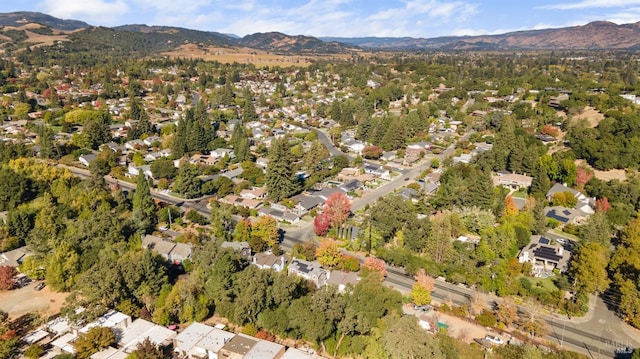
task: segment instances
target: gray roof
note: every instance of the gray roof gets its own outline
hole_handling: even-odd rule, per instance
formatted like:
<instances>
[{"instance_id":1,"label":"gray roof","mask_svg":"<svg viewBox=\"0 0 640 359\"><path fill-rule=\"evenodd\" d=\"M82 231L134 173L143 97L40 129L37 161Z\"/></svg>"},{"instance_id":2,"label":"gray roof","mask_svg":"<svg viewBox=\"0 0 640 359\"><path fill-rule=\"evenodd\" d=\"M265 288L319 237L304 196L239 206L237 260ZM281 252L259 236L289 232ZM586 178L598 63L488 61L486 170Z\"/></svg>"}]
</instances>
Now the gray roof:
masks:
<instances>
[{"instance_id":1,"label":"gray roof","mask_svg":"<svg viewBox=\"0 0 640 359\"><path fill-rule=\"evenodd\" d=\"M582 193L572 188L571 188L559 183L556 183L547 193L547 197L551 197L556 193L567 192L567 191L571 193L576 197Z\"/></svg>"},{"instance_id":2,"label":"gray roof","mask_svg":"<svg viewBox=\"0 0 640 359\"><path fill-rule=\"evenodd\" d=\"M298 203L303 209L308 210L309 210L324 203L323 199L318 197L305 195L304 194L300 194L293 197L292 198L293 200L298 202Z\"/></svg>"}]
</instances>

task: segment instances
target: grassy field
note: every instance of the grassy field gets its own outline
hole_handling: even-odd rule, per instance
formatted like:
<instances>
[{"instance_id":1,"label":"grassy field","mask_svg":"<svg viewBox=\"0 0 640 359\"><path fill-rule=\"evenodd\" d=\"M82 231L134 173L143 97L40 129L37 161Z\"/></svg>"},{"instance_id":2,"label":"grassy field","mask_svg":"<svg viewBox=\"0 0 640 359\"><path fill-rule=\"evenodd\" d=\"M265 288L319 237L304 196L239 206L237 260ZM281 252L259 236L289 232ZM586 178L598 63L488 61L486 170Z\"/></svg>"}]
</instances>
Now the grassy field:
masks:
<instances>
[{"instance_id":1,"label":"grassy field","mask_svg":"<svg viewBox=\"0 0 640 359\"><path fill-rule=\"evenodd\" d=\"M203 46L195 44L187 44L181 46L175 50L163 54L173 58L196 58L211 61L217 61L221 63L249 63L253 64L257 67L274 66L286 67L291 66L307 66L314 60L324 59L329 60L345 60L351 56L346 54L326 55L285 55L247 48L242 48Z\"/></svg>"}]
</instances>

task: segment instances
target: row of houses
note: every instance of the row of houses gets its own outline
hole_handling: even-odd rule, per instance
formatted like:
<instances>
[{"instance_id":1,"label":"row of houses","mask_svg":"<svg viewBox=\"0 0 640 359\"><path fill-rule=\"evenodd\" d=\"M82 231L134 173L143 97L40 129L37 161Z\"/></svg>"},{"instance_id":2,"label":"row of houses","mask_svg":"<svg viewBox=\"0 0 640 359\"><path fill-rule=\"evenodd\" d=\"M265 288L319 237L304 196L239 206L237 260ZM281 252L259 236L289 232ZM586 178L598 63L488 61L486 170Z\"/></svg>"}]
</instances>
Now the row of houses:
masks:
<instances>
[{"instance_id":1,"label":"row of houses","mask_svg":"<svg viewBox=\"0 0 640 359\"><path fill-rule=\"evenodd\" d=\"M166 327L158 325L141 318L132 321L131 317L123 313L111 310L95 321L81 327L76 326L66 318L60 316L25 336L21 339L28 344L49 344L52 348L52 355L59 354L75 354L76 350L74 344L80 335L88 332L93 327L103 327L112 330L116 338L116 345L108 347L92 355L90 359L126 359L137 349L138 345L148 339L155 346L159 348L173 347L173 358L190 359L213 359L222 358L245 359L314 359L321 358L312 351L286 347L280 344L242 334L236 334L225 330L225 325L211 326L196 322L191 324L179 333Z\"/></svg>"}]
</instances>

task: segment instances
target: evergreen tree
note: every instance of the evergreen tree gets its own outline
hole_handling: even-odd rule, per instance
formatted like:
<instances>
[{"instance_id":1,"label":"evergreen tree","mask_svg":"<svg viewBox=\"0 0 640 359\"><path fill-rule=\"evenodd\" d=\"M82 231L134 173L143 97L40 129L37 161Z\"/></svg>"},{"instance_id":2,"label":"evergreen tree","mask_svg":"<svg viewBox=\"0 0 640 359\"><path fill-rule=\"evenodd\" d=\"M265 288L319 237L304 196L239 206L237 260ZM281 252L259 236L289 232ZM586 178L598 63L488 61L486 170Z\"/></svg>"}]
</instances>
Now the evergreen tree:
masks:
<instances>
[{"instance_id":1,"label":"evergreen tree","mask_svg":"<svg viewBox=\"0 0 640 359\"><path fill-rule=\"evenodd\" d=\"M178 193L182 194L186 198L195 198L201 196L202 186L201 180L198 177L199 174L196 166L184 160L180 165L177 177L176 177L173 189Z\"/></svg>"},{"instance_id":2,"label":"evergreen tree","mask_svg":"<svg viewBox=\"0 0 640 359\"><path fill-rule=\"evenodd\" d=\"M176 158L180 158L189 152L187 145L187 122L185 118L181 118L173 135L173 140L171 148L173 157Z\"/></svg>"},{"instance_id":3,"label":"evergreen tree","mask_svg":"<svg viewBox=\"0 0 640 359\"><path fill-rule=\"evenodd\" d=\"M282 138L274 141L269 153L269 162L266 173L266 184L270 199L275 201L279 201L296 193L299 188L299 184L295 177L294 166L294 160L290 151L287 138Z\"/></svg>"},{"instance_id":4,"label":"evergreen tree","mask_svg":"<svg viewBox=\"0 0 640 359\"><path fill-rule=\"evenodd\" d=\"M101 145L111 141L112 137L111 132L109 126L111 123L111 116L107 113L101 113L100 115L89 119L84 123L83 128L83 133L86 134L89 144L92 149L98 149Z\"/></svg>"},{"instance_id":5,"label":"evergreen tree","mask_svg":"<svg viewBox=\"0 0 640 359\"><path fill-rule=\"evenodd\" d=\"M231 138L231 143L238 162L242 162L249 159L249 154L250 144L249 139L245 130L242 125L238 124L234 129L233 134Z\"/></svg>"},{"instance_id":6,"label":"evergreen tree","mask_svg":"<svg viewBox=\"0 0 640 359\"><path fill-rule=\"evenodd\" d=\"M143 173L140 172L137 179L137 183L133 199L133 220L138 231L142 233L150 233L157 223L156 206L154 201L151 195L148 181Z\"/></svg>"}]
</instances>

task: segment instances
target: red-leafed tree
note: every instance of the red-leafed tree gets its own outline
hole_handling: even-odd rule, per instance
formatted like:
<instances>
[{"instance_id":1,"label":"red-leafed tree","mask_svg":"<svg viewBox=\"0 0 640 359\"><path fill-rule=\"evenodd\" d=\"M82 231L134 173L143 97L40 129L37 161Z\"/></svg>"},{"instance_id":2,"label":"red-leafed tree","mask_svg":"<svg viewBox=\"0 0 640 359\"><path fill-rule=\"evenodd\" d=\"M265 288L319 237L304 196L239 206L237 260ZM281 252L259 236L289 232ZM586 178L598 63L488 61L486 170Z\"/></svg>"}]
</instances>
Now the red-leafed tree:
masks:
<instances>
[{"instance_id":1,"label":"red-leafed tree","mask_svg":"<svg viewBox=\"0 0 640 359\"><path fill-rule=\"evenodd\" d=\"M329 218L327 214L325 213L319 213L314 219L314 231L316 235L321 236L325 236L329 230L330 224Z\"/></svg>"},{"instance_id":2,"label":"red-leafed tree","mask_svg":"<svg viewBox=\"0 0 640 359\"><path fill-rule=\"evenodd\" d=\"M0 290L9 290L13 288L15 283L14 277L17 273L15 268L10 266L0 266Z\"/></svg>"},{"instance_id":3,"label":"red-leafed tree","mask_svg":"<svg viewBox=\"0 0 640 359\"><path fill-rule=\"evenodd\" d=\"M362 152L362 156L367 159L378 159L382 156L383 152L382 148L381 148L377 146L373 145L371 146L367 146L363 148Z\"/></svg>"},{"instance_id":4,"label":"red-leafed tree","mask_svg":"<svg viewBox=\"0 0 640 359\"><path fill-rule=\"evenodd\" d=\"M376 272L380 274L382 278L386 277L387 273L386 266L385 262L381 259L374 257L368 257L364 262L361 268L366 272Z\"/></svg>"},{"instance_id":5,"label":"red-leafed tree","mask_svg":"<svg viewBox=\"0 0 640 359\"><path fill-rule=\"evenodd\" d=\"M610 205L607 197L602 197L604 198L597 199L596 202L596 211L599 212L606 212L610 209Z\"/></svg>"},{"instance_id":6,"label":"red-leafed tree","mask_svg":"<svg viewBox=\"0 0 640 359\"><path fill-rule=\"evenodd\" d=\"M343 192L337 192L330 195L327 199L324 206L324 213L328 216L329 222L331 227L335 228L339 226L349 217L351 209L351 203L348 197Z\"/></svg>"},{"instance_id":7,"label":"red-leafed tree","mask_svg":"<svg viewBox=\"0 0 640 359\"><path fill-rule=\"evenodd\" d=\"M586 183L593 177L593 172L583 167L577 167L576 170L576 185L581 188L583 188Z\"/></svg>"},{"instance_id":8,"label":"red-leafed tree","mask_svg":"<svg viewBox=\"0 0 640 359\"><path fill-rule=\"evenodd\" d=\"M547 124L548 125L544 125L541 131L542 134L551 136L555 138L557 138L559 134L559 129L553 125Z\"/></svg>"}]
</instances>

